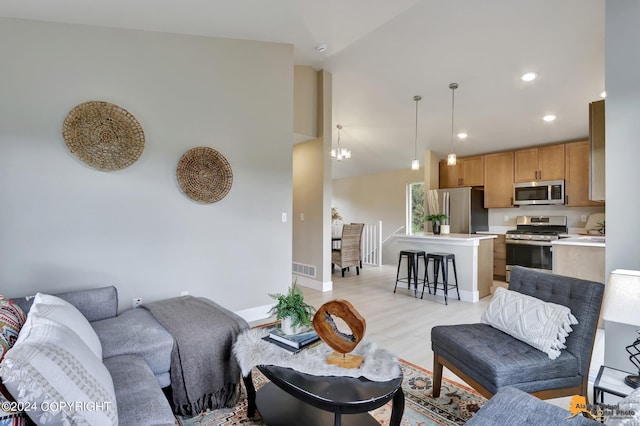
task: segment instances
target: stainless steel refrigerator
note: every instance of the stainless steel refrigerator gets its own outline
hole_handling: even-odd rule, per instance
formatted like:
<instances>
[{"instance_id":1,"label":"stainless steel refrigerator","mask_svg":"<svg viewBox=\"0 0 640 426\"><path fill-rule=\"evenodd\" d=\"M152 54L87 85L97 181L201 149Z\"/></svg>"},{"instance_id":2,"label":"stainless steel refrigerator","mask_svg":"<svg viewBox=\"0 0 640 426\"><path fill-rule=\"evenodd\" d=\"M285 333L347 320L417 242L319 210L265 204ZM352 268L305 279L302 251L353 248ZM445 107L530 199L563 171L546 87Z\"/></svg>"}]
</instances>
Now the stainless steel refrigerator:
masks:
<instances>
[{"instance_id":1,"label":"stainless steel refrigerator","mask_svg":"<svg viewBox=\"0 0 640 426\"><path fill-rule=\"evenodd\" d=\"M450 224L450 233L455 233L466 234L489 230L488 221L488 210L484 206L484 190L468 187L458 188L438 189L431 195L437 195L437 202L431 202L437 206L429 205L430 199L436 201L426 193L425 198L427 204L426 208L427 214L434 213L433 208L437 207L437 212L446 214L448 218L443 224ZM429 221L428 232L432 232L432 226Z\"/></svg>"}]
</instances>

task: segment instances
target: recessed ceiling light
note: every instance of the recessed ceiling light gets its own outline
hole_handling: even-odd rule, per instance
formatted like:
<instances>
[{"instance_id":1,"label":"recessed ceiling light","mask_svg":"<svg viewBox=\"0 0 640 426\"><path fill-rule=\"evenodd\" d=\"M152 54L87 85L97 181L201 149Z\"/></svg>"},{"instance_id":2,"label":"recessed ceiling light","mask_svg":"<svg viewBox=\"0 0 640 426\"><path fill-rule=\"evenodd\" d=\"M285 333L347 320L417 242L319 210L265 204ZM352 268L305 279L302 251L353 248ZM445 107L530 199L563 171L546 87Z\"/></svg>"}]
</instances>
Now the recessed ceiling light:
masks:
<instances>
[{"instance_id":1,"label":"recessed ceiling light","mask_svg":"<svg viewBox=\"0 0 640 426\"><path fill-rule=\"evenodd\" d=\"M460 139L466 139L468 136L468 134L464 132L459 132L461 133L458 133L457 137Z\"/></svg>"},{"instance_id":2,"label":"recessed ceiling light","mask_svg":"<svg viewBox=\"0 0 640 426\"><path fill-rule=\"evenodd\" d=\"M317 45L315 49L316 49L317 52L321 53L327 50L327 45L325 44L319 44L321 45Z\"/></svg>"},{"instance_id":3,"label":"recessed ceiling light","mask_svg":"<svg viewBox=\"0 0 640 426\"><path fill-rule=\"evenodd\" d=\"M533 72L528 72L524 74L521 77L522 80L527 82L535 80L537 77L537 73Z\"/></svg>"},{"instance_id":4,"label":"recessed ceiling light","mask_svg":"<svg viewBox=\"0 0 640 426\"><path fill-rule=\"evenodd\" d=\"M600 92L600 97L605 98L606 98L607 93L605 92L607 91L604 91Z\"/></svg>"},{"instance_id":5,"label":"recessed ceiling light","mask_svg":"<svg viewBox=\"0 0 640 426\"><path fill-rule=\"evenodd\" d=\"M543 116L543 120L547 122L551 122L555 120L557 118L556 115L552 114L548 114L548 115Z\"/></svg>"}]
</instances>

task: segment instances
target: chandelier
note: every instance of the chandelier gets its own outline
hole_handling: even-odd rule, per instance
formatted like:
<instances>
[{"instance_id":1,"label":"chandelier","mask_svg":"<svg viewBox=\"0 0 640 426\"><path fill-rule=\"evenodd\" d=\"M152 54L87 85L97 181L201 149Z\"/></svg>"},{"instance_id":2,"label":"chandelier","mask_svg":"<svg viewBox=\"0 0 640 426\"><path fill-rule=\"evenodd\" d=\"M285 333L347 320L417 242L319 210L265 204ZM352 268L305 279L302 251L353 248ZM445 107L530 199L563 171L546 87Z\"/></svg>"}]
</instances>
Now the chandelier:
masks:
<instances>
[{"instance_id":1,"label":"chandelier","mask_svg":"<svg viewBox=\"0 0 640 426\"><path fill-rule=\"evenodd\" d=\"M331 158L340 161L344 159L351 159L351 151L346 148L341 148L340 141L340 132L343 126L339 124L337 125L338 133L337 144L337 148L332 148L331 153Z\"/></svg>"}]
</instances>

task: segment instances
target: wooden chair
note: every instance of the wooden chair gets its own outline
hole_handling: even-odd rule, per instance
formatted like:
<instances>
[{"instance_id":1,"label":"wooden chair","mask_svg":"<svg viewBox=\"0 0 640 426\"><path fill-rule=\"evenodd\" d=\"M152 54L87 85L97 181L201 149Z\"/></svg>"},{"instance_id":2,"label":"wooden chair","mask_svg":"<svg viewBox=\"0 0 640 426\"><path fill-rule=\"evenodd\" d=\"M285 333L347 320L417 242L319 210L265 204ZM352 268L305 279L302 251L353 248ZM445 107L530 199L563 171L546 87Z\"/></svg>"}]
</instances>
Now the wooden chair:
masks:
<instances>
[{"instance_id":1,"label":"wooden chair","mask_svg":"<svg viewBox=\"0 0 640 426\"><path fill-rule=\"evenodd\" d=\"M352 267L352 266L356 268L357 275L359 275L360 263L360 242L362 230L362 226L358 224L345 224L342 229L341 246L340 250L332 250L332 271L335 265L337 265L341 268L343 278L346 269Z\"/></svg>"},{"instance_id":2,"label":"wooden chair","mask_svg":"<svg viewBox=\"0 0 640 426\"><path fill-rule=\"evenodd\" d=\"M350 223L353 225L357 225L361 227L360 230L360 259L359 263L361 269L362 268L363 262L362 243L363 230L365 225L364 223Z\"/></svg>"},{"instance_id":3,"label":"wooden chair","mask_svg":"<svg viewBox=\"0 0 640 426\"><path fill-rule=\"evenodd\" d=\"M567 306L578 320L578 324L572 326L573 330L566 339L566 347L557 359L552 360L543 352L484 323L440 326L433 327L431 331L432 348L434 353L433 396L438 398L441 388L442 370L445 366L488 399L504 387L511 386L544 399L555 398L579 394L587 398L588 375L604 288L601 283L545 273L517 266L512 269L509 289L544 301Z\"/></svg>"}]
</instances>

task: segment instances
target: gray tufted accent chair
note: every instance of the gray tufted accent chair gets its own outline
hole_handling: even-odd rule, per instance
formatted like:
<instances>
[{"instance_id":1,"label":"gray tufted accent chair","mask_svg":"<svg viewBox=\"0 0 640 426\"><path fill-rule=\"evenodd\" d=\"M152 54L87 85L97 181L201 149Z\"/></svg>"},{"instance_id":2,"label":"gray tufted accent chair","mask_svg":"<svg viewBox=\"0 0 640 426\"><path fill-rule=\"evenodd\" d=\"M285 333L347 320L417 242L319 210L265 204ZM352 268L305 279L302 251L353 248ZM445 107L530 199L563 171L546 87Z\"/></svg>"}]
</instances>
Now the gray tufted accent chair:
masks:
<instances>
[{"instance_id":1,"label":"gray tufted accent chair","mask_svg":"<svg viewBox=\"0 0 640 426\"><path fill-rule=\"evenodd\" d=\"M505 386L511 386L544 399L554 398L579 394L587 398L588 375L590 362L605 285L601 283L545 273L521 267L513 267L509 289L546 301L569 307L578 321L566 341L567 348L553 361L546 354L486 324L468 324L433 327L431 332L432 346L434 353L434 373L433 396L438 397L440 393L443 365L449 369L488 399Z\"/></svg>"}]
</instances>

